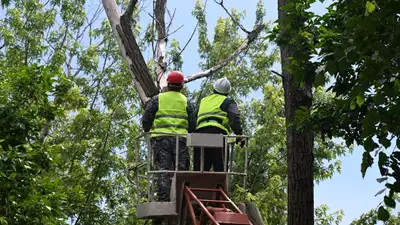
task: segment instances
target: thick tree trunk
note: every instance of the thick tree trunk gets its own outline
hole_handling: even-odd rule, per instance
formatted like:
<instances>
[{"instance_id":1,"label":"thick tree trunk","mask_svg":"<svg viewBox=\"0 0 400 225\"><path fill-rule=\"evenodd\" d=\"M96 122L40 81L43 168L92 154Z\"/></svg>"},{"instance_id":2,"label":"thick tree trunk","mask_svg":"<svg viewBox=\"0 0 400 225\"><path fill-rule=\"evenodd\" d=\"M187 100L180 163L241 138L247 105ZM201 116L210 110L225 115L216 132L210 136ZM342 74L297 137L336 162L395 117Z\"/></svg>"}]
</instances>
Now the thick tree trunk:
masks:
<instances>
[{"instance_id":1,"label":"thick tree trunk","mask_svg":"<svg viewBox=\"0 0 400 225\"><path fill-rule=\"evenodd\" d=\"M285 113L287 128L286 133L288 157L288 225L314 225L314 200L313 173L314 167L313 148L314 136L312 130L299 131L290 124L295 121L296 115L296 110L303 106L309 108L312 103L312 87L306 84L302 89L299 84L294 81L292 74L286 69L290 62L289 57L292 56L293 49L289 46L280 46L283 82L285 102ZM289 0L278 0L279 19L280 21L286 18L286 13L279 8L284 5Z\"/></svg>"}]
</instances>

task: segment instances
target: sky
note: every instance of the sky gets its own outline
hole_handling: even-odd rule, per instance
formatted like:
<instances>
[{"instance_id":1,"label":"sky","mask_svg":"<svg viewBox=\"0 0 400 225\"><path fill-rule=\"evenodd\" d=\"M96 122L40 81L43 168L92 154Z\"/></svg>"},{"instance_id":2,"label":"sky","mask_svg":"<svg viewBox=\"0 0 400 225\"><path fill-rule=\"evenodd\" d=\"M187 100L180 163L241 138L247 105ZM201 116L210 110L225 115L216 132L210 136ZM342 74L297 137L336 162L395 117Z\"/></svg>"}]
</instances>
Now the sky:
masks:
<instances>
[{"instance_id":1,"label":"sky","mask_svg":"<svg viewBox=\"0 0 400 225\"><path fill-rule=\"evenodd\" d=\"M363 148L356 146L353 153L342 158L342 170L340 174L335 174L332 179L324 181L315 186L315 208L322 204L327 204L330 208L331 212L342 209L345 214L341 225L347 225L364 213L377 206L383 199L382 195L374 197L379 190L383 189L383 184L376 183L376 178L380 178L379 169L375 166L369 169L364 179L362 178L360 170ZM191 14L193 8L196 0L168 0L168 7L172 12L176 7L176 11L171 31L183 25L184 26L171 36L177 39L182 46L187 42L196 24L196 20ZM182 70L186 76L200 71L198 64L200 59L197 52L197 35L196 33L191 42L182 54L184 63ZM255 13L257 0L225 0L224 3L228 9L234 8L240 11L246 10L247 15L242 24L250 31L255 20ZM212 38L214 28L219 17L227 17L223 9L212 0L208 0L206 11L206 17L208 25L209 38ZM266 16L265 21L274 22L277 18L277 0L265 0L264 5L266 9ZM319 2L313 5L311 10L319 15L327 11L324 8L332 2L328 1L323 4ZM141 24L146 25L151 19L148 15L152 7L150 7L140 14ZM189 89L199 89L199 82L189 83ZM281 72L280 64L276 64L273 69ZM258 92L251 97L260 97L260 93ZM144 57L148 59L148 54Z\"/></svg>"}]
</instances>

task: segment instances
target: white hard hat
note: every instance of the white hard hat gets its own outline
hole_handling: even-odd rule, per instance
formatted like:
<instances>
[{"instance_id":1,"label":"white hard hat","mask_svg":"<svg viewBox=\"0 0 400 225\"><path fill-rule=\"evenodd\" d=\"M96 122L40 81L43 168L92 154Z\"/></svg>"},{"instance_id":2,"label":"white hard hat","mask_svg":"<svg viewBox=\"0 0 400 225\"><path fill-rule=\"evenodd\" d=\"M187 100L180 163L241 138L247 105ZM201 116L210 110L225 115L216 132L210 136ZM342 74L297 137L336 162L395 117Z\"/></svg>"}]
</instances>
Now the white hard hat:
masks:
<instances>
[{"instance_id":1,"label":"white hard hat","mask_svg":"<svg viewBox=\"0 0 400 225\"><path fill-rule=\"evenodd\" d=\"M229 80L225 77L224 77L215 81L213 86L214 90L222 94L227 94L229 93L231 89L231 85Z\"/></svg>"}]
</instances>

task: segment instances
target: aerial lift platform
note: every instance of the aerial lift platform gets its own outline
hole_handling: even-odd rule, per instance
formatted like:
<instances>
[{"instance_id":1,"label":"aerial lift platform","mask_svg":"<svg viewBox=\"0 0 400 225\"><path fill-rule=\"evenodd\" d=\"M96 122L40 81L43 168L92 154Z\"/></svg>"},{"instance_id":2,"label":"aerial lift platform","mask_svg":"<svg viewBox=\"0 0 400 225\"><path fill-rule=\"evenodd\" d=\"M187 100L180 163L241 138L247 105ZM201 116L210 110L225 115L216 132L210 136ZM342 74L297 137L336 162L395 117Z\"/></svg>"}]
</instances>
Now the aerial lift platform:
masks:
<instances>
[{"instance_id":1,"label":"aerial lift platform","mask_svg":"<svg viewBox=\"0 0 400 225\"><path fill-rule=\"evenodd\" d=\"M138 199L136 211L137 218L146 219L157 219L161 218L169 225L199 225L203 224L224 225L232 224L241 225L253 225L250 221L247 214L243 213L239 208L229 197L229 175L238 175L243 176L244 187L246 185L247 167L247 136L231 136L227 135L199 133L179 134L173 134L176 138L176 153L175 170L164 170L162 171L152 170L153 158L153 152L151 146L149 133L145 133L138 137L135 154L137 164L143 152L147 160L147 168L145 171L146 176L140 175L137 170L134 177L138 194ZM177 166L179 154L178 147L180 136L187 136L187 147L201 147L201 167L200 171L179 171ZM228 165L228 138L246 138L245 159L243 173L229 171L232 166L233 152L233 145L231 149L229 168ZM224 172L209 172L204 171L204 147L220 147L225 149L224 166ZM155 183L154 175L160 173L168 173L172 175L172 179L170 197L170 202L157 202L153 201L153 186ZM147 202L140 202L140 195L139 178L144 178L148 180L147 185ZM144 137L147 144L143 147L140 143Z\"/></svg>"}]
</instances>

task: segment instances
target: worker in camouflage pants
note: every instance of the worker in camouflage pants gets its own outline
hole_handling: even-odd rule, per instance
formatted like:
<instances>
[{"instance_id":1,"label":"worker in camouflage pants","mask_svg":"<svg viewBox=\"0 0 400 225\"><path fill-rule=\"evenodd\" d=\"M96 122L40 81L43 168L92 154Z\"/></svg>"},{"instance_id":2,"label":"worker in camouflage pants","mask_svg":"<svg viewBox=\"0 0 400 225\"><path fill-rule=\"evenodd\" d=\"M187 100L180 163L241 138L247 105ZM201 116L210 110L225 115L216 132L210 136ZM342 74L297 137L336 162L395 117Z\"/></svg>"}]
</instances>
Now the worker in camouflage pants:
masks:
<instances>
[{"instance_id":1,"label":"worker in camouflage pants","mask_svg":"<svg viewBox=\"0 0 400 225\"><path fill-rule=\"evenodd\" d=\"M193 106L181 92L184 82L184 77L182 73L177 71L171 71L167 78L168 86L168 90L152 98L146 105L144 114L142 120L142 125L145 132L151 131L151 142L154 156L155 164L157 170L175 170L176 148L176 133L185 134L194 131L196 126L196 114ZM158 178L157 187L157 191L158 201L170 201L171 174L161 173ZM186 144L186 135L179 136L179 145L178 170L189 170L190 160L189 150ZM169 134L160 134L155 132L171 133Z\"/></svg>"},{"instance_id":2,"label":"worker in camouflage pants","mask_svg":"<svg viewBox=\"0 0 400 225\"><path fill-rule=\"evenodd\" d=\"M154 154L154 159L157 170L175 170L176 148L176 141L175 137L159 137L152 139L152 146ZM157 191L158 201L163 202L170 201L170 196L169 198L171 183L171 178L172 174L162 173L158 175ZM178 170L189 170L190 162L190 157L188 149L186 145L186 138L180 137L179 144L179 149Z\"/></svg>"}]
</instances>

